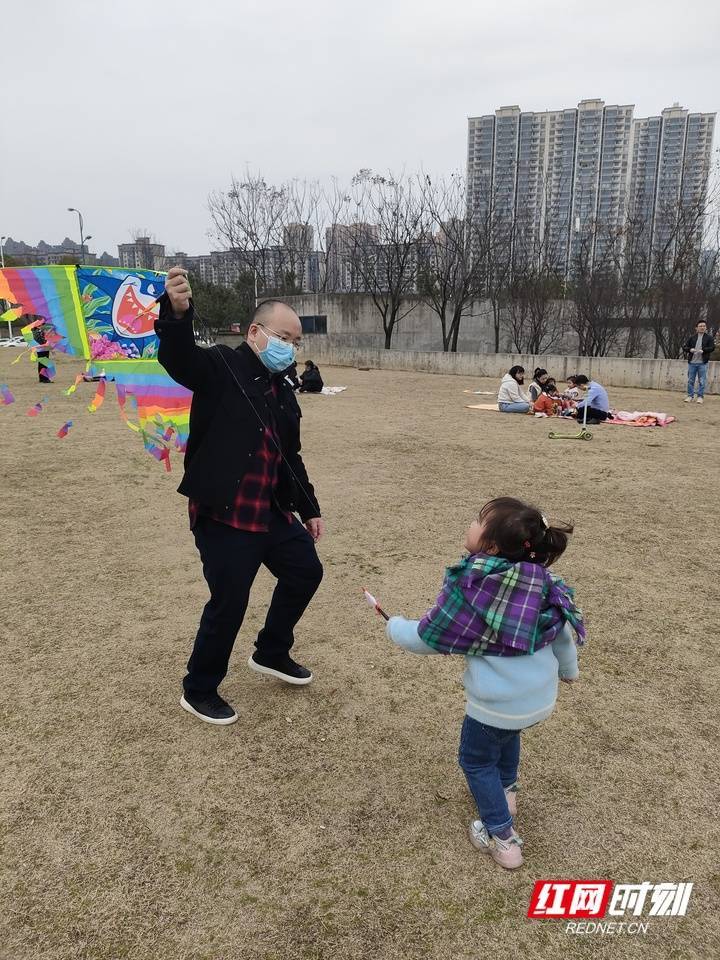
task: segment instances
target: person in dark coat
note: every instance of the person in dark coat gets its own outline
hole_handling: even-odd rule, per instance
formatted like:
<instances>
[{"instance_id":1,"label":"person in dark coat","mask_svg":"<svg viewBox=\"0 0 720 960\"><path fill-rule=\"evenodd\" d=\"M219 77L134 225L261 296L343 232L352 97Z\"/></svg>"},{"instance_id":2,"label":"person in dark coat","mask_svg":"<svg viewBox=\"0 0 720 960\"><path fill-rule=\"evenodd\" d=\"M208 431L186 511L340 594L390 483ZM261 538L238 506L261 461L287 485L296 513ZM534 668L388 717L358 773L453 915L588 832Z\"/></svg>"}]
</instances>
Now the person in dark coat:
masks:
<instances>
[{"instance_id":1,"label":"person in dark coat","mask_svg":"<svg viewBox=\"0 0 720 960\"><path fill-rule=\"evenodd\" d=\"M189 498L190 523L211 596L203 611L183 685L182 708L211 725L235 723L238 714L217 692L227 672L232 649L245 615L251 588L262 564L278 580L262 627L247 665L254 671L300 686L312 681L313 673L290 656L296 626L320 584L323 572L315 545L325 531L320 508L300 453L300 407L286 377L302 335L300 319L292 308L277 299L260 302L251 317L246 339L236 350L222 344L207 348L196 346L193 334L194 311L185 269L176 266L169 271L155 327L159 340L158 361L175 381L193 391L188 440L179 492Z\"/></svg>"},{"instance_id":2,"label":"person in dark coat","mask_svg":"<svg viewBox=\"0 0 720 960\"><path fill-rule=\"evenodd\" d=\"M299 393L319 393L322 391L324 384L318 368L313 361L309 360L305 362L305 370L300 376L301 384Z\"/></svg>"},{"instance_id":3,"label":"person in dark coat","mask_svg":"<svg viewBox=\"0 0 720 960\"><path fill-rule=\"evenodd\" d=\"M707 324L703 321L696 323L696 331L686 341L683 348L688 364L687 395L684 402L692 402L695 391L695 381L697 380L696 400L699 405L703 403L707 374L707 365L715 347L715 340L707 331Z\"/></svg>"},{"instance_id":4,"label":"person in dark coat","mask_svg":"<svg viewBox=\"0 0 720 960\"><path fill-rule=\"evenodd\" d=\"M292 388L295 391L299 390L301 386L301 382L298 378L297 369L297 363L294 361L285 373L285 380Z\"/></svg>"}]
</instances>

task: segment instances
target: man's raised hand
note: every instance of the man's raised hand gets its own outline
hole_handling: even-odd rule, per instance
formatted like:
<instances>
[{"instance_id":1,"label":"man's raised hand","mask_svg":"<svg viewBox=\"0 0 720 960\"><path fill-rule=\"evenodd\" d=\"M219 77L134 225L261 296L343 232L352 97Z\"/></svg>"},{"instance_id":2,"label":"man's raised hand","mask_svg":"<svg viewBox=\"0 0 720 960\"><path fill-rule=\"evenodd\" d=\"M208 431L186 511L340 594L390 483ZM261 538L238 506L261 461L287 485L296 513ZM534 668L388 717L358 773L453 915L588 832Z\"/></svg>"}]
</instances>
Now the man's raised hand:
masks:
<instances>
[{"instance_id":1,"label":"man's raised hand","mask_svg":"<svg viewBox=\"0 0 720 960\"><path fill-rule=\"evenodd\" d=\"M169 270L165 283L165 291L167 294L175 317L179 319L186 313L190 306L189 301L192 293L188 279L187 272L183 267L175 266Z\"/></svg>"}]
</instances>

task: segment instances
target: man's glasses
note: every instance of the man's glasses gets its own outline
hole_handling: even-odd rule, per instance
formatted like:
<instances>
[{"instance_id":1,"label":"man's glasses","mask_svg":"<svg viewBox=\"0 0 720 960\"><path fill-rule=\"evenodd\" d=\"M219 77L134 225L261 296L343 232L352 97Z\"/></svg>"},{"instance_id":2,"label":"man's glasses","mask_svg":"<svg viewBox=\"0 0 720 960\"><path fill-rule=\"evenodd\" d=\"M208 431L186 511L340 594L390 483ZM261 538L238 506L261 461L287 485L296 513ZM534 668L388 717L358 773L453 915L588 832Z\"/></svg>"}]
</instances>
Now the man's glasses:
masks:
<instances>
[{"instance_id":1,"label":"man's glasses","mask_svg":"<svg viewBox=\"0 0 720 960\"><path fill-rule=\"evenodd\" d=\"M301 350L304 342L302 338L292 339L279 333L261 322L255 321L256 325L262 327L267 332L280 339L285 343L293 345L297 350Z\"/></svg>"}]
</instances>

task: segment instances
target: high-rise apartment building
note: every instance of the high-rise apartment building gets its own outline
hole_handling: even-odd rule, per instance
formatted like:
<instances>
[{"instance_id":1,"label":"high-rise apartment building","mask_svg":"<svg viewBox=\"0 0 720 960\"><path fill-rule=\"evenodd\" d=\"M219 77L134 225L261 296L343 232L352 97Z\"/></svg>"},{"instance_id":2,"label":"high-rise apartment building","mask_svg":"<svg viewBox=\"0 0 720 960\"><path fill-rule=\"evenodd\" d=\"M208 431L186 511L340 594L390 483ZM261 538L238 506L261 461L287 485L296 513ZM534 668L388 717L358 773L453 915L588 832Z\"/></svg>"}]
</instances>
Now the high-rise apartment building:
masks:
<instances>
[{"instance_id":1,"label":"high-rise apartment building","mask_svg":"<svg viewBox=\"0 0 720 960\"><path fill-rule=\"evenodd\" d=\"M163 270L165 261L165 246L154 242L148 237L137 237L132 243L118 244L118 250L120 266L125 268L136 269Z\"/></svg>"},{"instance_id":2,"label":"high-rise apartment building","mask_svg":"<svg viewBox=\"0 0 720 960\"><path fill-rule=\"evenodd\" d=\"M366 251L370 257L370 251L376 249L379 243L379 226L365 223L340 224L334 223L326 229L326 272L328 289L337 292L354 292L364 285L362 278L356 275L354 265L358 251Z\"/></svg>"},{"instance_id":3,"label":"high-rise apartment building","mask_svg":"<svg viewBox=\"0 0 720 960\"><path fill-rule=\"evenodd\" d=\"M468 214L500 232L512 226L516 252L531 259L544 250L557 267L567 273L581 253L597 262L610 255L613 241L630 215L643 224L648 250L665 241L672 222L668 211L700 207L705 196L710 168L715 114L692 114L676 104L657 117L635 120L633 105L607 105L601 100L584 100L573 109L539 112L522 112L519 106L500 107L494 114L468 119Z\"/></svg>"}]
</instances>

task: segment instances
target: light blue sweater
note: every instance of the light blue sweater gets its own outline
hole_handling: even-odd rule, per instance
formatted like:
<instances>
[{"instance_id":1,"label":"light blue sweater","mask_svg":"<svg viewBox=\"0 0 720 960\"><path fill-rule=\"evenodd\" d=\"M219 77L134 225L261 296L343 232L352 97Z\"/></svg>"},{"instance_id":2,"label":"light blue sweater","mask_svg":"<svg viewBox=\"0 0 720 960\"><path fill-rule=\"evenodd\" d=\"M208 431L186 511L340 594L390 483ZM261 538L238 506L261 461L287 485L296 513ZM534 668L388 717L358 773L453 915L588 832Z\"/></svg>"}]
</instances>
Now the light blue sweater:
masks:
<instances>
[{"instance_id":1,"label":"light blue sweater","mask_svg":"<svg viewBox=\"0 0 720 960\"><path fill-rule=\"evenodd\" d=\"M558 679L576 679L579 675L576 647L571 628L566 624L554 642L531 655L509 656L465 656L464 684L466 693L466 713L474 719L486 725L503 729L523 729L544 720L552 713L557 699ZM387 623L387 634L393 642L411 652L421 654L438 654L437 650L424 643L418 633L418 621L395 616Z\"/></svg>"}]
</instances>

